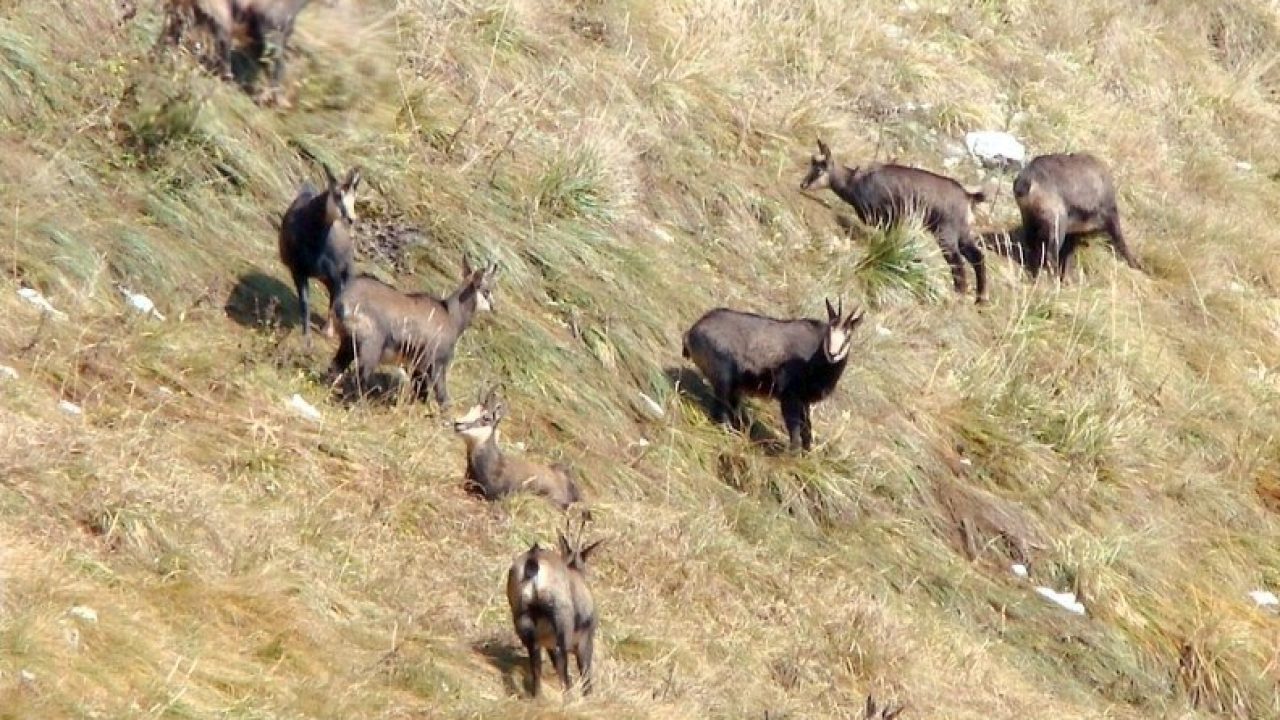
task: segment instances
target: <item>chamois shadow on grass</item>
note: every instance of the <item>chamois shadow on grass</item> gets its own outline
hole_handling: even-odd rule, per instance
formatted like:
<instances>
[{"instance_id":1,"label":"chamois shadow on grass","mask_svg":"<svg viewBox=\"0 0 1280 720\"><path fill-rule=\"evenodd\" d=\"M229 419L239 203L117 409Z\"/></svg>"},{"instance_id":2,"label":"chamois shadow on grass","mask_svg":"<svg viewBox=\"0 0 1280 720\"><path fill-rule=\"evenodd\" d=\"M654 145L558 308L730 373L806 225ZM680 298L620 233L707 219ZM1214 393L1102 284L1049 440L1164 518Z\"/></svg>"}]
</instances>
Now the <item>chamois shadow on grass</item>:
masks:
<instances>
[{"instance_id":1,"label":"chamois shadow on grass","mask_svg":"<svg viewBox=\"0 0 1280 720\"><path fill-rule=\"evenodd\" d=\"M698 372L688 367L667 367L664 373L675 389L681 396L697 404L709 418L713 418L718 402L709 386ZM768 455L781 455L787 452L787 442L775 432L754 418L748 402L744 402L745 410L748 416L747 437L751 443L758 446Z\"/></svg>"},{"instance_id":2,"label":"chamois shadow on grass","mask_svg":"<svg viewBox=\"0 0 1280 720\"><path fill-rule=\"evenodd\" d=\"M505 690L509 695L529 695L531 691L531 679L526 671L527 661L523 648L495 637L475 642L472 646L473 651L480 655L493 667L500 672ZM543 684L549 677L554 677L554 670L547 674L549 663L544 662Z\"/></svg>"},{"instance_id":3,"label":"chamois shadow on grass","mask_svg":"<svg viewBox=\"0 0 1280 720\"><path fill-rule=\"evenodd\" d=\"M241 326L254 329L270 331L278 329L292 330L299 327L299 307L294 289L276 277L254 270L241 275L226 301L224 309L228 317Z\"/></svg>"}]
</instances>

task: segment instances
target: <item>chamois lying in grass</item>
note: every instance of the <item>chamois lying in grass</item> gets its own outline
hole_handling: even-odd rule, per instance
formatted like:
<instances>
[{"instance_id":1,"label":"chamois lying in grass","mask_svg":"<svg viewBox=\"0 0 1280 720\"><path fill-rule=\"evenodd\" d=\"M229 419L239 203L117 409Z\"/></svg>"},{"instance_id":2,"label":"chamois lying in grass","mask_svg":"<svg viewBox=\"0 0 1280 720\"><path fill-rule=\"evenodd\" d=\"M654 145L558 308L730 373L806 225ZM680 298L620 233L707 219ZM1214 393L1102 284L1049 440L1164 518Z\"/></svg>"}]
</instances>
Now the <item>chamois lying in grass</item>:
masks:
<instances>
[{"instance_id":1,"label":"chamois lying in grass","mask_svg":"<svg viewBox=\"0 0 1280 720\"><path fill-rule=\"evenodd\" d=\"M1113 179L1108 169L1098 158L1086 153L1044 155L1035 158L1018 174L1013 184L1014 195L1021 213L1027 253L1031 272L1035 277L1044 268L1054 265L1061 279L1070 271L1074 254L1083 240L1090 235L1100 233L1108 235L1112 248L1132 268L1141 270L1141 266L1129 250L1121 229Z\"/></svg>"},{"instance_id":2,"label":"chamois lying in grass","mask_svg":"<svg viewBox=\"0 0 1280 720\"><path fill-rule=\"evenodd\" d=\"M838 162L825 142L818 140L818 153L812 156L809 170L800 185L802 191L829 188L850 205L864 223L886 227L902 222L913 214L919 214L927 230L934 236L951 271L955 291L963 295L967 290L967 280L962 259L972 266L976 277L976 299L980 304L987 299L986 271L982 252L972 236L973 204L988 199L985 191L967 189L954 180L922 169L891 164L874 164L863 167L848 167Z\"/></svg>"},{"instance_id":3,"label":"chamois lying in grass","mask_svg":"<svg viewBox=\"0 0 1280 720\"><path fill-rule=\"evenodd\" d=\"M262 92L261 100L278 100L280 84L283 77L285 48L292 34L297 16L310 0L168 0L166 25L162 38L172 43L178 42L188 25L194 22L211 32L214 38L217 70L226 79L232 78L231 57L233 41L236 36L244 35L248 37L250 55L256 62L271 56L270 86Z\"/></svg>"},{"instance_id":4,"label":"chamois lying in grass","mask_svg":"<svg viewBox=\"0 0 1280 720\"><path fill-rule=\"evenodd\" d=\"M546 497L562 509L581 499L579 490L569 468L561 464L546 466L520 458L505 455L498 446L498 426L505 414L505 404L496 398L496 389L491 389L483 399L454 421L454 431L463 438L467 448L467 462L466 477L468 487L488 500L495 500L510 494L526 490Z\"/></svg>"},{"instance_id":5,"label":"chamois lying in grass","mask_svg":"<svg viewBox=\"0 0 1280 720\"><path fill-rule=\"evenodd\" d=\"M426 293L403 293L371 277L360 276L347 283L335 302L333 319L341 342L330 369L331 377L338 378L356 361L361 388L367 388L381 362L396 362L408 366L416 396L423 400L432 388L442 411L448 407L447 374L458 338L469 327L476 312L488 312L493 306L492 288L497 268L495 264L475 271L464 258L462 284L449 296L441 299Z\"/></svg>"},{"instance_id":6,"label":"chamois lying in grass","mask_svg":"<svg viewBox=\"0 0 1280 720\"><path fill-rule=\"evenodd\" d=\"M693 361L712 387L717 402L712 418L722 423L727 412L733 425L740 427L744 424L741 403L743 393L779 400L793 451L801 447L807 451L812 445L810 408L833 391L847 364L853 331L864 317L864 313L842 315L842 300L836 308L827 300L827 321L808 319L783 320L724 308L712 309L696 322L683 337L683 356Z\"/></svg>"},{"instance_id":7,"label":"chamois lying in grass","mask_svg":"<svg viewBox=\"0 0 1280 720\"><path fill-rule=\"evenodd\" d=\"M351 169L344 180L339 182L326 165L327 189L319 194L309 182L305 183L283 216L279 233L278 249L282 262L289 270L298 294L304 339L310 348L309 279L317 277L329 292L330 318L339 293L352 278L354 265L354 249L350 227L355 218L356 193L361 177L359 168Z\"/></svg>"},{"instance_id":8,"label":"chamois lying in grass","mask_svg":"<svg viewBox=\"0 0 1280 720\"><path fill-rule=\"evenodd\" d=\"M527 650L532 694L538 697L541 682L542 650L547 650L566 691L571 687L568 671L568 653L575 654L584 694L591 693L594 638L598 623L595 603L586 582L587 561L603 540L582 547L580 524L577 541L571 544L562 532L558 535L559 553L541 547L535 542L529 550L515 558L509 570L506 590L516 633Z\"/></svg>"}]
</instances>

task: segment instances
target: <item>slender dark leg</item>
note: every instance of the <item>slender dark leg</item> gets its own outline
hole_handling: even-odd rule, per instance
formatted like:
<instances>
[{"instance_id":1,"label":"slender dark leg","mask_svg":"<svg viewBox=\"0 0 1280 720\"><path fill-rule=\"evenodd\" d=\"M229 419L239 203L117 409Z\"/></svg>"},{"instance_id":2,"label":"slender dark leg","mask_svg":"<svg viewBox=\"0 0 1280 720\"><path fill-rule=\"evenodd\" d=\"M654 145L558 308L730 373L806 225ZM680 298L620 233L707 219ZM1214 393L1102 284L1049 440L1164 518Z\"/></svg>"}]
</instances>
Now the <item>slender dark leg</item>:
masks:
<instances>
[{"instance_id":1,"label":"slender dark leg","mask_svg":"<svg viewBox=\"0 0 1280 720\"><path fill-rule=\"evenodd\" d=\"M583 695L589 695L592 691L592 670L594 646L594 633L588 630L580 642L577 652L577 665L583 688Z\"/></svg>"},{"instance_id":2,"label":"slender dark leg","mask_svg":"<svg viewBox=\"0 0 1280 720\"><path fill-rule=\"evenodd\" d=\"M800 451L802 447L807 450L804 445L802 436L806 409L804 403L793 399L783 399L780 404L785 425L789 435L789 451L794 452Z\"/></svg>"},{"instance_id":3,"label":"slender dark leg","mask_svg":"<svg viewBox=\"0 0 1280 720\"><path fill-rule=\"evenodd\" d=\"M520 638L528 653L528 658L530 681L530 689L532 697L537 697L540 693L542 658L541 650L537 644L535 634L531 627L527 632L522 632Z\"/></svg>"},{"instance_id":4,"label":"slender dark leg","mask_svg":"<svg viewBox=\"0 0 1280 720\"><path fill-rule=\"evenodd\" d=\"M377 368L380 363L383 345L380 338L374 339L365 338L356 345L356 360L358 368L359 385L358 390L362 395L368 392Z\"/></svg>"},{"instance_id":5,"label":"slender dark leg","mask_svg":"<svg viewBox=\"0 0 1280 720\"><path fill-rule=\"evenodd\" d=\"M448 364L442 364L435 370L434 377L434 394L439 408L442 413L449 407L450 400L447 389L447 384Z\"/></svg>"},{"instance_id":6,"label":"slender dark leg","mask_svg":"<svg viewBox=\"0 0 1280 720\"><path fill-rule=\"evenodd\" d=\"M352 339L349 335L343 337L340 341L339 347L334 357L329 370L330 382L334 382L348 369L355 358L355 347Z\"/></svg>"},{"instance_id":7,"label":"slender dark leg","mask_svg":"<svg viewBox=\"0 0 1280 720\"><path fill-rule=\"evenodd\" d=\"M1132 269L1143 271L1142 266L1133 255L1128 247L1121 228L1118 212L1113 209L1108 216L1104 227L1105 231L1110 237L1113 249Z\"/></svg>"},{"instance_id":8,"label":"slender dark leg","mask_svg":"<svg viewBox=\"0 0 1280 720\"><path fill-rule=\"evenodd\" d=\"M552 658L557 673L560 677L565 692L568 692L571 688L568 665L568 643L567 630L561 630L557 629L556 648L552 653Z\"/></svg>"},{"instance_id":9,"label":"slender dark leg","mask_svg":"<svg viewBox=\"0 0 1280 720\"><path fill-rule=\"evenodd\" d=\"M1081 235L1077 234L1072 234L1066 236L1063 240L1058 260L1058 266L1060 280L1065 283L1070 279L1074 266L1075 255L1083 239Z\"/></svg>"},{"instance_id":10,"label":"slender dark leg","mask_svg":"<svg viewBox=\"0 0 1280 720\"><path fill-rule=\"evenodd\" d=\"M938 240L944 258L950 269L953 280L953 286L956 293L963 295L967 293L967 283L962 256L955 242Z\"/></svg>"},{"instance_id":11,"label":"slender dark leg","mask_svg":"<svg viewBox=\"0 0 1280 720\"><path fill-rule=\"evenodd\" d=\"M984 256L981 250L973 241L971 237L965 236L959 242L959 252L974 270L976 281L976 303L984 303L987 299L987 279Z\"/></svg>"},{"instance_id":12,"label":"slender dark leg","mask_svg":"<svg viewBox=\"0 0 1280 720\"><path fill-rule=\"evenodd\" d=\"M306 275L294 274L293 278L299 299L300 309L300 317L304 340L307 348L310 349L310 337L309 326L310 322L309 303L309 283Z\"/></svg>"}]
</instances>

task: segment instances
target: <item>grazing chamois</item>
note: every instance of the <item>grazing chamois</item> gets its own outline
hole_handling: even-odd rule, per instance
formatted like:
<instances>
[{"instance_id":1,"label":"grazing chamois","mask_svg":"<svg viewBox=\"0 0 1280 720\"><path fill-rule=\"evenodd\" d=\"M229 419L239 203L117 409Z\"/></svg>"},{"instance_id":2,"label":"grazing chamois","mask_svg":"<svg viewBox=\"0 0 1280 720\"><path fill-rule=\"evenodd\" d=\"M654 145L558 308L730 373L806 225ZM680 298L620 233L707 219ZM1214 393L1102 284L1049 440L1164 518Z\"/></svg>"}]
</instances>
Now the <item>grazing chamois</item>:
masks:
<instances>
[{"instance_id":1,"label":"grazing chamois","mask_svg":"<svg viewBox=\"0 0 1280 720\"><path fill-rule=\"evenodd\" d=\"M521 458L506 456L498 446L498 426L505 415L505 403L498 399L495 387L490 391L463 415L454 420L454 431L463 438L467 449L466 478L468 489L481 495L488 500L495 500L514 493L527 490L545 497L562 509L581 500L580 492L569 468L562 464L546 466Z\"/></svg>"},{"instance_id":2,"label":"grazing chamois","mask_svg":"<svg viewBox=\"0 0 1280 720\"><path fill-rule=\"evenodd\" d=\"M891 703L886 705L879 709L872 695L868 695L866 701L864 712L864 716L865 720L894 720L905 710L905 705L900 703L895 709Z\"/></svg>"},{"instance_id":3,"label":"grazing chamois","mask_svg":"<svg viewBox=\"0 0 1280 720\"><path fill-rule=\"evenodd\" d=\"M683 337L683 356L694 363L711 385L716 401L712 419L722 423L727 412L733 425L741 426L743 422L741 402L743 393L779 400L792 451L802 447L807 451L812 443L810 408L833 391L847 364L853 331L864 317L863 311L843 316L842 299L836 308L826 300L827 320L801 319L784 320L723 308L711 310L699 319Z\"/></svg>"},{"instance_id":4,"label":"grazing chamois","mask_svg":"<svg viewBox=\"0 0 1280 720\"><path fill-rule=\"evenodd\" d=\"M442 411L448 407L447 374L458 338L469 327L476 312L491 311L493 303L492 289L497 268L495 263L475 271L464 258L462 284L445 299L426 293L403 293L371 277L359 276L347 283L335 302L333 316L340 342L329 373L336 379L343 374L354 360L358 363L358 375L362 389L367 387L381 362L395 362L408 366L416 396L424 400L431 389Z\"/></svg>"},{"instance_id":5,"label":"grazing chamois","mask_svg":"<svg viewBox=\"0 0 1280 720\"><path fill-rule=\"evenodd\" d=\"M973 204L985 201L988 194L983 190L969 190L954 180L922 169L892 164L874 164L863 167L848 167L838 162L825 142L818 140L818 154L812 155L809 170L799 186L802 191L829 188L852 207L862 222L883 227L895 225L918 213L926 229L934 236L951 271L955 291L963 295L968 290L964 262L972 266L976 277L976 302L986 302L986 273L983 254L973 238Z\"/></svg>"},{"instance_id":6,"label":"grazing chamois","mask_svg":"<svg viewBox=\"0 0 1280 720\"><path fill-rule=\"evenodd\" d=\"M361 177L359 168L351 169L344 180L339 182L326 165L327 189L320 194L306 181L284 214L280 226L278 247L281 260L290 272L298 294L304 339L310 348L309 279L318 278L328 291L330 303L330 318L337 298L344 286L352 279L354 264L354 247L351 235L351 226L355 218L356 193Z\"/></svg>"},{"instance_id":7,"label":"grazing chamois","mask_svg":"<svg viewBox=\"0 0 1280 720\"><path fill-rule=\"evenodd\" d=\"M1074 254L1083 240L1090 235L1104 233L1109 237L1112 248L1132 269L1141 270L1141 266L1129 250L1121 229L1113 178L1106 166L1095 156L1085 153L1043 155L1036 157L1016 176L1013 187L1014 195L1022 216L1024 234L1032 275L1037 276L1042 269L1055 265L1060 278L1064 278L1070 270Z\"/></svg>"},{"instance_id":8,"label":"grazing chamois","mask_svg":"<svg viewBox=\"0 0 1280 720\"><path fill-rule=\"evenodd\" d=\"M246 35L249 41L248 51L256 62L271 56L270 86L263 93L261 100L277 99L284 70L285 48L292 34L296 18L310 0L168 0L166 25L162 38L171 43L178 42L189 24L194 23L207 29L214 36L216 68L224 79L232 78L231 57L233 38L239 35Z\"/></svg>"},{"instance_id":9,"label":"grazing chamois","mask_svg":"<svg viewBox=\"0 0 1280 720\"><path fill-rule=\"evenodd\" d=\"M571 687L568 672L568 653L575 654L584 696L592 691L592 665L595 634L598 622L594 600L586 582L587 560L604 540L581 546L581 523L576 543L569 543L563 532L559 534L559 553L543 548L536 542L524 553L515 558L509 570L506 589L515 631L528 652L531 692L536 697L540 692L542 649L547 650L566 691Z\"/></svg>"}]
</instances>

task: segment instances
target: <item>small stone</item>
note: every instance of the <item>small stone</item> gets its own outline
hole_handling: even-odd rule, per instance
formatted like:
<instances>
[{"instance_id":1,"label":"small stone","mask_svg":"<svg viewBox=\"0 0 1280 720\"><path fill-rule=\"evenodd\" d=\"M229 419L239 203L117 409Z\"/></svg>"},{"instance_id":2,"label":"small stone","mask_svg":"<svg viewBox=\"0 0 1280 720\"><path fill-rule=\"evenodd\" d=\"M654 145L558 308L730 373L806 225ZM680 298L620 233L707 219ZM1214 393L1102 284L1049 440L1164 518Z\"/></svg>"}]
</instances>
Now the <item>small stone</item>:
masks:
<instances>
[{"instance_id":1,"label":"small stone","mask_svg":"<svg viewBox=\"0 0 1280 720\"><path fill-rule=\"evenodd\" d=\"M662 419L665 415L665 411L659 403L645 393L640 392L639 397L653 416L657 419Z\"/></svg>"},{"instance_id":2,"label":"small stone","mask_svg":"<svg viewBox=\"0 0 1280 720\"><path fill-rule=\"evenodd\" d=\"M1017 576L1021 578L1026 578L1030 575L1027 568L1024 564L1016 563L1011 566L1011 571Z\"/></svg>"},{"instance_id":3,"label":"small stone","mask_svg":"<svg viewBox=\"0 0 1280 720\"><path fill-rule=\"evenodd\" d=\"M83 414L82 408L76 404L66 400L61 400L58 404L58 409L67 414L78 416Z\"/></svg>"},{"instance_id":4,"label":"small stone","mask_svg":"<svg viewBox=\"0 0 1280 720\"><path fill-rule=\"evenodd\" d=\"M888 337L892 335L892 331L888 328L882 325L877 325L876 330L876 334L881 337Z\"/></svg>"},{"instance_id":5,"label":"small stone","mask_svg":"<svg viewBox=\"0 0 1280 720\"><path fill-rule=\"evenodd\" d=\"M12 380L18 380L19 375L15 368L5 365L0 365L0 378Z\"/></svg>"},{"instance_id":6,"label":"small stone","mask_svg":"<svg viewBox=\"0 0 1280 720\"><path fill-rule=\"evenodd\" d=\"M318 422L322 420L321 412L298 394L294 393L287 403L293 410L306 419Z\"/></svg>"},{"instance_id":7,"label":"small stone","mask_svg":"<svg viewBox=\"0 0 1280 720\"><path fill-rule=\"evenodd\" d=\"M1248 593L1250 597L1258 605L1262 607L1273 607L1280 606L1280 598L1273 592L1265 590L1255 590Z\"/></svg>"},{"instance_id":8,"label":"small stone","mask_svg":"<svg viewBox=\"0 0 1280 720\"><path fill-rule=\"evenodd\" d=\"M1026 161L1026 150L1022 143L1007 132L997 131L974 131L966 134L965 143L967 150L985 167L1021 167Z\"/></svg>"},{"instance_id":9,"label":"small stone","mask_svg":"<svg viewBox=\"0 0 1280 720\"><path fill-rule=\"evenodd\" d=\"M1240 161L1235 163L1236 169L1242 172L1249 172L1253 170L1253 165L1246 161Z\"/></svg>"},{"instance_id":10,"label":"small stone","mask_svg":"<svg viewBox=\"0 0 1280 720\"><path fill-rule=\"evenodd\" d=\"M93 608L86 606L75 606L70 609L69 613L71 616L88 623L96 623L98 620L98 614Z\"/></svg>"},{"instance_id":11,"label":"small stone","mask_svg":"<svg viewBox=\"0 0 1280 720\"><path fill-rule=\"evenodd\" d=\"M34 685L37 679L36 675L32 672L26 669L22 669L19 674L19 678L22 683L26 685Z\"/></svg>"}]
</instances>

